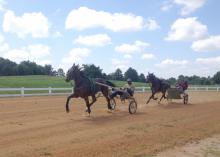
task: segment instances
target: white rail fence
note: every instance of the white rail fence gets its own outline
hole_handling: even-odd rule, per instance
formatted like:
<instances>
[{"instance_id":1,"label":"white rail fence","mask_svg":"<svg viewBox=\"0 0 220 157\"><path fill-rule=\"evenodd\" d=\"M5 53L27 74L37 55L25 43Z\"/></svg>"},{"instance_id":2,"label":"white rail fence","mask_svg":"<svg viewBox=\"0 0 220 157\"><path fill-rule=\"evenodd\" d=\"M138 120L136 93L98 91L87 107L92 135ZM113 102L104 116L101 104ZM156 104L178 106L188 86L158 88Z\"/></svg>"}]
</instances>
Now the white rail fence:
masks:
<instances>
[{"instance_id":1,"label":"white rail fence","mask_svg":"<svg viewBox=\"0 0 220 157\"><path fill-rule=\"evenodd\" d=\"M59 95L67 95L73 93L73 88L51 88L53 87L45 88L27 88L21 87L23 88L0 88L0 97L11 97L22 96L20 97L29 96L42 96ZM220 86L192 86L188 88L188 91L208 91L206 92L213 91L220 92ZM136 92L145 92L150 91L150 87L136 87Z\"/></svg>"}]
</instances>

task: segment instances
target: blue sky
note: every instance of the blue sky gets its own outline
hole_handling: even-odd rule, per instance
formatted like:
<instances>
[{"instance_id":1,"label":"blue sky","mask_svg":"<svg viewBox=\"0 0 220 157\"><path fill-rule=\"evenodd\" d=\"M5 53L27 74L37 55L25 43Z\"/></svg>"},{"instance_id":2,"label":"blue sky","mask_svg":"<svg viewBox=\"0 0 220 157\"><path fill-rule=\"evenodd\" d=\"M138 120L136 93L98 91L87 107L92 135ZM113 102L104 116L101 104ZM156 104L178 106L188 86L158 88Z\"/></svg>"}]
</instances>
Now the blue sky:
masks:
<instances>
[{"instance_id":1,"label":"blue sky","mask_svg":"<svg viewBox=\"0 0 220 157\"><path fill-rule=\"evenodd\" d=\"M181 74L188 75L211 76L220 70L220 24L219 20L220 10L220 0L141 0L137 1L131 0L112 1L94 0L81 1L77 0L56 1L48 0L21 0L17 1L11 0L0 0L0 56L14 61L18 63L24 60L36 61L39 64L52 64L56 69L60 67L66 70L74 63L83 64L94 64L101 67L105 73L115 72L116 68L120 68L123 72L130 67L134 68L140 73L144 73L153 72L160 77L166 78L171 77L176 77Z\"/></svg>"}]
</instances>

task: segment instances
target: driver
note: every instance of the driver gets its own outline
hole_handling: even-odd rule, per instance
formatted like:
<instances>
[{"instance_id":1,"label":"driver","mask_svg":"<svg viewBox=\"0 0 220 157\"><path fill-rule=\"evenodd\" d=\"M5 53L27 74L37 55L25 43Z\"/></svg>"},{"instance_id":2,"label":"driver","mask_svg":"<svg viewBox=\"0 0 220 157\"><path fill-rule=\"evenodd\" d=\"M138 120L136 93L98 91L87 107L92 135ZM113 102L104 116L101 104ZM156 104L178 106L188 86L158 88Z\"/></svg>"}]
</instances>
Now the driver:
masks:
<instances>
[{"instance_id":1,"label":"driver","mask_svg":"<svg viewBox=\"0 0 220 157\"><path fill-rule=\"evenodd\" d=\"M110 96L111 100L112 99L116 96L118 95L122 96L124 93L125 92L129 94L129 96L133 96L135 88L133 84L132 85L132 81L129 77L127 80L127 83L123 86L123 90L114 90L114 91Z\"/></svg>"},{"instance_id":2,"label":"driver","mask_svg":"<svg viewBox=\"0 0 220 157\"><path fill-rule=\"evenodd\" d=\"M188 82L187 81L183 81L179 83L176 85L176 88L180 90L181 93L185 94L185 90L187 90L188 86Z\"/></svg>"}]
</instances>

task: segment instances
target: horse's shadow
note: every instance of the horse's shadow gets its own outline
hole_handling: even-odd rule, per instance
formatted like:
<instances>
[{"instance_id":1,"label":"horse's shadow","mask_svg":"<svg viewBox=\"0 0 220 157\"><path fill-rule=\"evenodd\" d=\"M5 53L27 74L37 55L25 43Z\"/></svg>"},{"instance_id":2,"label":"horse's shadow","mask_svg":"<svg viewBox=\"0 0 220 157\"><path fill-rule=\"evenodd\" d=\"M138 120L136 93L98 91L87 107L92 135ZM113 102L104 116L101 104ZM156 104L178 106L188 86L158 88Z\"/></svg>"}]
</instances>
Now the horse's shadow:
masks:
<instances>
[{"instance_id":1,"label":"horse's shadow","mask_svg":"<svg viewBox=\"0 0 220 157\"><path fill-rule=\"evenodd\" d=\"M119 121L124 119L128 119L128 118L132 120L132 119L136 119L138 117L142 115L146 115L146 113L142 112L138 112L134 114L130 114L126 111L114 111L112 112L107 113L109 114L103 115L98 115L100 116L93 115L85 117L80 119L74 120L75 121L84 123L89 124L102 125L107 123L111 123L115 121Z\"/></svg>"},{"instance_id":2,"label":"horse's shadow","mask_svg":"<svg viewBox=\"0 0 220 157\"><path fill-rule=\"evenodd\" d=\"M160 104L157 106L165 109L169 109L180 108L178 109L189 107L195 104L188 103L190 104L184 104L180 102L170 102L167 104Z\"/></svg>"}]
</instances>

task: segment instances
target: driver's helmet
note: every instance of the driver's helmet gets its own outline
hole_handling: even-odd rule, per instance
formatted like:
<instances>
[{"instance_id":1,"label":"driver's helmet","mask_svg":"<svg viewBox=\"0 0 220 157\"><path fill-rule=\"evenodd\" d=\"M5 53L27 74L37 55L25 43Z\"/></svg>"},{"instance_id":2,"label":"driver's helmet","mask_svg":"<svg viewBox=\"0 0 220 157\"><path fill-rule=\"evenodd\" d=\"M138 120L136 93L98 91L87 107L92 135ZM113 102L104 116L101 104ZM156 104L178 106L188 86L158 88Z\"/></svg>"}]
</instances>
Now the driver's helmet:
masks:
<instances>
[{"instance_id":1,"label":"driver's helmet","mask_svg":"<svg viewBox=\"0 0 220 157\"><path fill-rule=\"evenodd\" d=\"M132 81L129 77L127 80L128 84L131 84L132 82Z\"/></svg>"}]
</instances>

